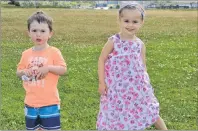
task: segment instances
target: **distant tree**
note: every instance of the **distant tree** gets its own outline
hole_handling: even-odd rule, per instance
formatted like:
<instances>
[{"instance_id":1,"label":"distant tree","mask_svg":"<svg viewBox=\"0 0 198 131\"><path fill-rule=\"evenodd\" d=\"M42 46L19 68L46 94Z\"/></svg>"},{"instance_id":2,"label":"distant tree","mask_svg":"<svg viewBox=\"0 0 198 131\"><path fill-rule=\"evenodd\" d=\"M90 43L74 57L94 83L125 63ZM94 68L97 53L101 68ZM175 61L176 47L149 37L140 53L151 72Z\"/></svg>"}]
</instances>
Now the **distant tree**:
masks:
<instances>
[{"instance_id":1,"label":"distant tree","mask_svg":"<svg viewBox=\"0 0 198 131\"><path fill-rule=\"evenodd\" d=\"M20 6L20 3L17 1L15 1L14 4L16 6Z\"/></svg>"},{"instance_id":2,"label":"distant tree","mask_svg":"<svg viewBox=\"0 0 198 131\"><path fill-rule=\"evenodd\" d=\"M120 7L120 5L116 5L116 9L119 9Z\"/></svg>"},{"instance_id":3,"label":"distant tree","mask_svg":"<svg viewBox=\"0 0 198 131\"><path fill-rule=\"evenodd\" d=\"M20 3L18 1L14 0L8 0L11 1L7 3L13 5L17 6L20 6Z\"/></svg>"},{"instance_id":4,"label":"distant tree","mask_svg":"<svg viewBox=\"0 0 198 131\"><path fill-rule=\"evenodd\" d=\"M13 4L14 5L16 1L17 0L8 0L11 1L7 3L9 4Z\"/></svg>"}]
</instances>

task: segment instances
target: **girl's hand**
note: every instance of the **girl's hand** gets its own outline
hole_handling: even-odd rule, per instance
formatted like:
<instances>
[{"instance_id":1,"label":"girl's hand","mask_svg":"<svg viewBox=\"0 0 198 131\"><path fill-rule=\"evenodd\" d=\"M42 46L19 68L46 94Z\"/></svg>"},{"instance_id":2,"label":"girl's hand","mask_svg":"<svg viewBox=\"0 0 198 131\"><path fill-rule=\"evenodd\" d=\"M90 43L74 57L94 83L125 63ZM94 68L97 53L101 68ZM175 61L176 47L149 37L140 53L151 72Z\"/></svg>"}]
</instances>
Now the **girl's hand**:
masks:
<instances>
[{"instance_id":1,"label":"girl's hand","mask_svg":"<svg viewBox=\"0 0 198 131\"><path fill-rule=\"evenodd\" d=\"M101 95L107 95L108 88L107 88L106 84L101 84L100 82L99 86L98 91L100 94Z\"/></svg>"},{"instance_id":2,"label":"girl's hand","mask_svg":"<svg viewBox=\"0 0 198 131\"><path fill-rule=\"evenodd\" d=\"M36 79L42 79L48 74L49 70L48 66L45 66L38 68L37 72L38 72L36 76Z\"/></svg>"}]
</instances>

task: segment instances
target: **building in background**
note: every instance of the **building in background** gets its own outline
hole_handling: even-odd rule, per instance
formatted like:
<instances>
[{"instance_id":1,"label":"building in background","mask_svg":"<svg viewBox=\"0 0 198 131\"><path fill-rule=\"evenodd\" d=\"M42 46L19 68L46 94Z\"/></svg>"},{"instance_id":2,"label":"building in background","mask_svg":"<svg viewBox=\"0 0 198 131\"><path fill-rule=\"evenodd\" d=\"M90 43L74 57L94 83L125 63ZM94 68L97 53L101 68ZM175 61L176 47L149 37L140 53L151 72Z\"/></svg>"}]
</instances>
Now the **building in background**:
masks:
<instances>
[{"instance_id":1,"label":"building in background","mask_svg":"<svg viewBox=\"0 0 198 131\"><path fill-rule=\"evenodd\" d=\"M198 1L189 1L191 0L187 1L176 1L166 0L163 0L159 1L135 1L137 2L143 6L143 7L147 9L152 8L156 8L167 9L165 8L172 9L182 8L187 9L198 8ZM106 0L108 1L95 1L96 3L96 8L98 7L102 8L103 7L115 8L119 6L120 2L121 1L112 1Z\"/></svg>"}]
</instances>

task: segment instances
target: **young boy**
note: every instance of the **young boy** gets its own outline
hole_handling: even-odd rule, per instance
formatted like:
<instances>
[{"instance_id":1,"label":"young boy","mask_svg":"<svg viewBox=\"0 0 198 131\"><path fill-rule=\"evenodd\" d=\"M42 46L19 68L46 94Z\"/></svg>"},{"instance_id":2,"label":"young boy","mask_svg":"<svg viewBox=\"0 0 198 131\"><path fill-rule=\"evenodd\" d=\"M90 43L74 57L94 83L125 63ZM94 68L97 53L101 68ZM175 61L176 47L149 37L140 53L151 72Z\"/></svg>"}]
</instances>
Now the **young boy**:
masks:
<instances>
[{"instance_id":1,"label":"young boy","mask_svg":"<svg viewBox=\"0 0 198 131\"><path fill-rule=\"evenodd\" d=\"M65 61L59 49L55 48L56 47L49 46L48 41L53 34L52 29L52 19L43 12L39 11L30 16L27 22L28 24L28 33L34 44L33 47L26 50L22 53L22 56L17 68L17 76L23 80L23 86L26 92L25 99L25 111L26 129L29 130L43 129L52 130L56 130L60 129L60 100L58 91L57 86L59 75L63 75L67 70Z\"/></svg>"}]
</instances>

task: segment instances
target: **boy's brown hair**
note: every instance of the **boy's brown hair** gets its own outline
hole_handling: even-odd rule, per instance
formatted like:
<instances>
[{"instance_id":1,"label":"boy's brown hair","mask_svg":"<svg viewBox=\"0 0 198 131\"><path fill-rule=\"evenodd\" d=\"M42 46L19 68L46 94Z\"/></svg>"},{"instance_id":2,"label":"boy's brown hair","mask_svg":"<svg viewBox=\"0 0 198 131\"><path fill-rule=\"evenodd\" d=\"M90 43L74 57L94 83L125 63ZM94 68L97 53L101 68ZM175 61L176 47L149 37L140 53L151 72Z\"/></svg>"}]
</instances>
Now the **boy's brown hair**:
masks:
<instances>
[{"instance_id":1,"label":"boy's brown hair","mask_svg":"<svg viewBox=\"0 0 198 131\"><path fill-rule=\"evenodd\" d=\"M29 17L27 21L28 29L29 31L30 29L30 25L33 21L37 21L39 23L47 23L50 31L51 33L53 29L52 30L52 25L53 21L51 17L50 17L42 11L38 11L36 12Z\"/></svg>"}]
</instances>

